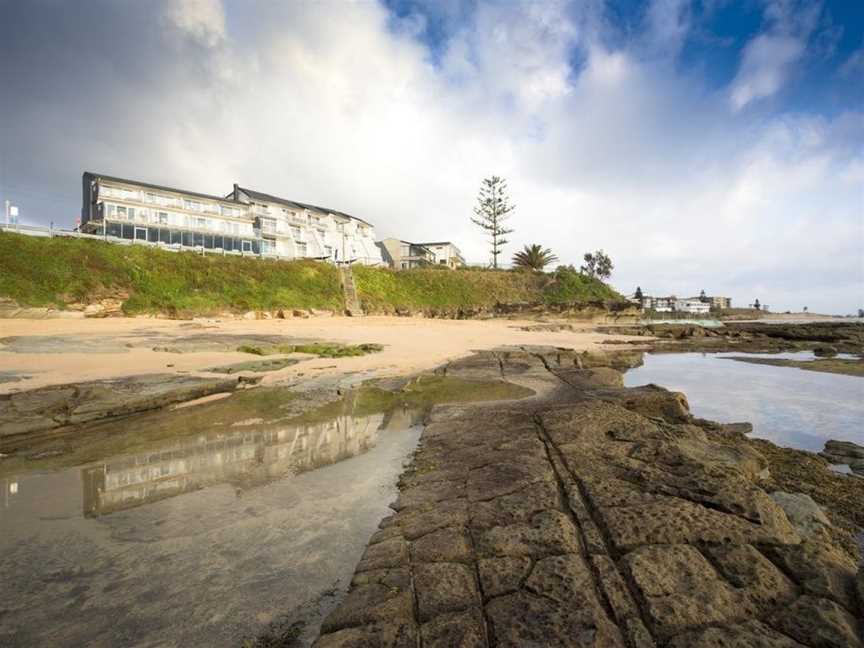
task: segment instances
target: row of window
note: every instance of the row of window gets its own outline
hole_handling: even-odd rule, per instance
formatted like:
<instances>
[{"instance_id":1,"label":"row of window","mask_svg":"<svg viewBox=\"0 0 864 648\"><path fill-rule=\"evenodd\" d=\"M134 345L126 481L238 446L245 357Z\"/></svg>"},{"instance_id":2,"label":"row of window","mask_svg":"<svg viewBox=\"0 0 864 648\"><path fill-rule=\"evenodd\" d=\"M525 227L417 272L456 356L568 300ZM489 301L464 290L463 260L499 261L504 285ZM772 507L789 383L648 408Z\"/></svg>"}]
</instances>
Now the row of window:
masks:
<instances>
[{"instance_id":1,"label":"row of window","mask_svg":"<svg viewBox=\"0 0 864 648\"><path fill-rule=\"evenodd\" d=\"M147 227L129 223L106 222L107 235L128 240L137 240L181 246L259 254L262 250L259 240L219 235L157 227Z\"/></svg>"},{"instance_id":2,"label":"row of window","mask_svg":"<svg viewBox=\"0 0 864 648\"><path fill-rule=\"evenodd\" d=\"M248 239L217 234L211 234L140 225L129 223L107 222L107 235L128 240L138 240L187 247L192 247L260 254L279 254L275 242L266 240ZM307 256L308 250L305 242L295 242L295 251L297 256L302 257ZM325 246L325 256L329 257L333 256L333 247Z\"/></svg>"},{"instance_id":3,"label":"row of window","mask_svg":"<svg viewBox=\"0 0 864 648\"><path fill-rule=\"evenodd\" d=\"M99 198L111 197L125 200L143 202L169 208L182 209L237 218L247 215L247 208L243 206L234 206L205 202L199 200L166 195L150 191L137 190L99 185ZM319 216L307 213L299 213L282 206L281 214L290 220L302 224L320 225L324 224L324 219ZM270 212L268 204L254 204L252 210L257 214L269 216ZM371 229L357 222L357 234L367 237L371 236ZM323 234L323 229L318 231Z\"/></svg>"},{"instance_id":4,"label":"row of window","mask_svg":"<svg viewBox=\"0 0 864 648\"><path fill-rule=\"evenodd\" d=\"M291 220L304 224L312 224L316 225L322 223L322 217L306 213L299 213L282 206L281 211L281 215ZM270 213L270 206L266 204L256 203L253 206L253 210L256 214L267 217L272 217Z\"/></svg>"},{"instance_id":5,"label":"row of window","mask_svg":"<svg viewBox=\"0 0 864 648\"><path fill-rule=\"evenodd\" d=\"M253 228L251 223L239 223L222 220L145 208L117 205L107 203L103 205L105 219L132 221L144 224L152 224L217 231L227 234L242 235L252 235Z\"/></svg>"},{"instance_id":6,"label":"row of window","mask_svg":"<svg viewBox=\"0 0 864 648\"><path fill-rule=\"evenodd\" d=\"M160 206L183 209L205 213L220 214L227 217L241 217L246 213L246 209L239 206L235 207L191 199L182 199L178 197L165 195L152 192L120 188L101 185L99 189L99 198L110 197L133 201L143 202Z\"/></svg>"}]
</instances>

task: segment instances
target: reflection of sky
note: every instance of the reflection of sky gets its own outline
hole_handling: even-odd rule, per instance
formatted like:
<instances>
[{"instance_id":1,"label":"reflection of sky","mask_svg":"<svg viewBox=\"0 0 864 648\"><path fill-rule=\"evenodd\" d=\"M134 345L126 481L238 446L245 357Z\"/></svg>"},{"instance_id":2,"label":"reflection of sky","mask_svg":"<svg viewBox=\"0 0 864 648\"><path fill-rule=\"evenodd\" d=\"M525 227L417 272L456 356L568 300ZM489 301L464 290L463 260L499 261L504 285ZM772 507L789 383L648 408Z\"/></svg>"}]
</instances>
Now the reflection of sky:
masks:
<instances>
[{"instance_id":1,"label":"reflection of sky","mask_svg":"<svg viewBox=\"0 0 864 648\"><path fill-rule=\"evenodd\" d=\"M754 436L770 440L781 445L819 452L827 439L839 439L864 444L864 379L859 377L813 372L795 368L760 365L734 361L708 354L686 353L682 354L646 354L644 365L625 373L625 386L635 386L653 383L686 394L692 413L696 416L723 422L750 421L754 427ZM772 354L766 357L806 360L813 357L808 353Z\"/></svg>"}]
</instances>

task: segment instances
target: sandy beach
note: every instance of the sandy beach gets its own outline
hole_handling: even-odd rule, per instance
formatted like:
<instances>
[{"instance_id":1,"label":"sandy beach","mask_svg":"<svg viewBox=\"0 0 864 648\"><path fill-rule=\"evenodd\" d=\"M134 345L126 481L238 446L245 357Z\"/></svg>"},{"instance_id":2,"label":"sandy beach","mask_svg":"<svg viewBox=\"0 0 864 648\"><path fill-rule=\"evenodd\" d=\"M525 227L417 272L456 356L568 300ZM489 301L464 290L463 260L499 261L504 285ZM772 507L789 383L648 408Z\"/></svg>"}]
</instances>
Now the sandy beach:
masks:
<instances>
[{"instance_id":1,"label":"sandy beach","mask_svg":"<svg viewBox=\"0 0 864 648\"><path fill-rule=\"evenodd\" d=\"M337 317L279 320L197 320L193 322L147 318L4 320L0 325L0 370L10 381L0 383L0 393L10 393L44 386L134 375L161 373L198 373L205 368L255 359L254 355L232 351L153 351L193 336L231 335L275 335L352 344L375 343L385 346L383 351L359 357L335 358L315 358L265 375L264 384L287 382L325 370L366 378L403 375L432 368L475 351L506 345L551 345L580 350L596 349L606 340L627 338L593 332L591 323L571 324L573 331L522 330L538 322L513 320L451 320L376 316L360 318ZM22 340L10 342L9 338L17 338L28 336L26 346Z\"/></svg>"}]
</instances>

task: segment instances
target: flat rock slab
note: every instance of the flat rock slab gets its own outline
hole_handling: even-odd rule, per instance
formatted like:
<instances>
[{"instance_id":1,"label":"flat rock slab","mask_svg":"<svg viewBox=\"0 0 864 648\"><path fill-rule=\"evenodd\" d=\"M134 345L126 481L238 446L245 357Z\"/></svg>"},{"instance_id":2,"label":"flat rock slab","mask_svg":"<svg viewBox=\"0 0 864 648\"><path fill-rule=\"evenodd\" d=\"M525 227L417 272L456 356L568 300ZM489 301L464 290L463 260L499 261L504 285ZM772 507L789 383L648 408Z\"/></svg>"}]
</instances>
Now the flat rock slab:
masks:
<instances>
[{"instance_id":1,"label":"flat rock slab","mask_svg":"<svg viewBox=\"0 0 864 648\"><path fill-rule=\"evenodd\" d=\"M191 400L219 392L233 391L238 383L237 378L206 378L169 374L152 374L146 375L46 387L12 394L0 395L0 438L21 434L31 433L159 408L168 405Z\"/></svg>"},{"instance_id":2,"label":"flat rock slab","mask_svg":"<svg viewBox=\"0 0 864 648\"><path fill-rule=\"evenodd\" d=\"M202 370L209 373L230 374L245 372L260 373L278 371L286 367L291 366L301 361L297 358L269 358L255 361L249 361L209 368Z\"/></svg>"},{"instance_id":3,"label":"flat rock slab","mask_svg":"<svg viewBox=\"0 0 864 648\"><path fill-rule=\"evenodd\" d=\"M609 371L585 371L576 355L539 347L520 353L484 353L446 367L447 375L546 377L561 384L552 401L540 398L498 405L437 406L433 411L412 465L400 480L401 495L361 561L346 599L324 624L317 646L378 645L473 646L709 647L724 646L795 648L802 646L862 646L862 578L853 559L819 533L808 536L798 514L787 517L788 498L770 496L759 484L765 458L747 448L732 446L719 425L691 417L684 397L658 388L624 389Z\"/></svg>"}]
</instances>

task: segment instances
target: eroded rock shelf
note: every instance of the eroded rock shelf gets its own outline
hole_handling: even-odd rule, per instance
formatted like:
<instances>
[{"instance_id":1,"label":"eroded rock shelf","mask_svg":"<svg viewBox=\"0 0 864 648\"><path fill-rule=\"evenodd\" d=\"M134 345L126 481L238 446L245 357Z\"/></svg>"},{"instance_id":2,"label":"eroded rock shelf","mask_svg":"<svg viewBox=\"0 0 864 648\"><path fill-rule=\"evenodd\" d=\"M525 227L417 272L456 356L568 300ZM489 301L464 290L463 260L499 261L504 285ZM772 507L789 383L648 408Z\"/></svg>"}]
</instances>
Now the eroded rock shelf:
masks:
<instances>
[{"instance_id":1,"label":"eroded rock shelf","mask_svg":"<svg viewBox=\"0 0 864 648\"><path fill-rule=\"evenodd\" d=\"M472 647L477 646L672 646L679 648L718 646L861 646L864 585L855 561L820 524L803 525L762 487L767 462L759 452L726 439L724 427L690 417L684 396L656 388L623 389L618 371L589 363L577 354L540 349L483 353L447 365L446 374L465 377L496 376L534 388L542 397L507 403L435 407L410 468L403 476L394 510L371 539L342 604L325 620L316 647L325 648L356 646Z\"/></svg>"}]
</instances>

